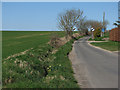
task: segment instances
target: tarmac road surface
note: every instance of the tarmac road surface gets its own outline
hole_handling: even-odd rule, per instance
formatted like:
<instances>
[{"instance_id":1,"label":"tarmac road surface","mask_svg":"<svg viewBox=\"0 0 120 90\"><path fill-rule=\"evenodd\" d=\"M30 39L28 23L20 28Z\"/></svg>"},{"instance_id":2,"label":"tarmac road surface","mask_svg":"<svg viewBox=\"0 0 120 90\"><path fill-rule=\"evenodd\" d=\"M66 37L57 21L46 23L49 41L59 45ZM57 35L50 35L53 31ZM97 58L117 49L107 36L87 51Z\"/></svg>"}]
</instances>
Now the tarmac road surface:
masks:
<instances>
[{"instance_id":1,"label":"tarmac road surface","mask_svg":"<svg viewBox=\"0 0 120 90\"><path fill-rule=\"evenodd\" d=\"M118 88L118 55L113 53L112 53L102 50L95 48L89 45L88 45L87 41L89 38L90 37L85 37L83 38L82 38L75 42L73 46L74 47L74 51L76 55L77 60L78 58L77 64L82 63L83 63L83 64L86 69L85 71L87 79L89 82L92 88ZM79 67L77 67L78 72L80 72L78 71L82 69Z\"/></svg>"}]
</instances>

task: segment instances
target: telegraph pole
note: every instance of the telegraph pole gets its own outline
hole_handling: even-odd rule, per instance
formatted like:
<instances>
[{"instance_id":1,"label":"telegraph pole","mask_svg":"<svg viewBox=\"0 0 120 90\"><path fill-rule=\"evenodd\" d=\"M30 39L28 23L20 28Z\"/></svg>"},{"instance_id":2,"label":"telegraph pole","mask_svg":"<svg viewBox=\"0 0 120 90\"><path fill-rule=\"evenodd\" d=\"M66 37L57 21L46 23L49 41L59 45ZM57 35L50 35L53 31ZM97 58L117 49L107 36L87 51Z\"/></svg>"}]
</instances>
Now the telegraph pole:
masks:
<instances>
[{"instance_id":1,"label":"telegraph pole","mask_svg":"<svg viewBox=\"0 0 120 90\"><path fill-rule=\"evenodd\" d=\"M103 12L103 24L102 29L101 36L104 36L105 26L105 12Z\"/></svg>"},{"instance_id":2,"label":"telegraph pole","mask_svg":"<svg viewBox=\"0 0 120 90\"><path fill-rule=\"evenodd\" d=\"M103 14L103 28L105 28L105 11Z\"/></svg>"}]
</instances>

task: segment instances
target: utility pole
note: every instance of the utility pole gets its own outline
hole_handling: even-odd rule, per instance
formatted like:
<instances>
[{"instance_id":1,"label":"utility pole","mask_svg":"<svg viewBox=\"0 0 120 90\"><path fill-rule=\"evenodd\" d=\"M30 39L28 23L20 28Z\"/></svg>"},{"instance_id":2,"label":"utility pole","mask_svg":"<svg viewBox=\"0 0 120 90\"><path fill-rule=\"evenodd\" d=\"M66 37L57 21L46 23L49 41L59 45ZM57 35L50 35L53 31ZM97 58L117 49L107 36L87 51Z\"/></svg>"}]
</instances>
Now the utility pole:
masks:
<instances>
[{"instance_id":1,"label":"utility pole","mask_svg":"<svg viewBox=\"0 0 120 90\"><path fill-rule=\"evenodd\" d=\"M105 11L103 14L103 28L105 28Z\"/></svg>"},{"instance_id":2,"label":"utility pole","mask_svg":"<svg viewBox=\"0 0 120 90\"><path fill-rule=\"evenodd\" d=\"M101 36L104 36L105 26L105 12L103 12L103 24L102 29Z\"/></svg>"}]
</instances>

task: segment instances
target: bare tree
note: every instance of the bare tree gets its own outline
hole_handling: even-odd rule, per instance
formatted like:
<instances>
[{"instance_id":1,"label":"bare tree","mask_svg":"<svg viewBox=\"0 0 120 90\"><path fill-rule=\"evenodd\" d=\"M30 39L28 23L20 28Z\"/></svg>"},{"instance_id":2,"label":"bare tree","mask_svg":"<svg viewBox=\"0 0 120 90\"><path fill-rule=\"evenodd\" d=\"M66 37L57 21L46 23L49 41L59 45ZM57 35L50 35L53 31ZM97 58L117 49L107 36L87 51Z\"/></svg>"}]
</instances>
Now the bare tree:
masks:
<instances>
[{"instance_id":1,"label":"bare tree","mask_svg":"<svg viewBox=\"0 0 120 90\"><path fill-rule=\"evenodd\" d=\"M102 28L102 22L97 21L93 20L85 20L85 18L82 19L78 21L76 26L78 30L80 33L84 33L84 34L88 35L88 29L92 28L97 29L98 28Z\"/></svg>"},{"instance_id":2,"label":"bare tree","mask_svg":"<svg viewBox=\"0 0 120 90\"><path fill-rule=\"evenodd\" d=\"M83 33L87 35L88 35L88 26L86 20L85 22L85 17L83 18L82 19L78 21L76 26L80 34Z\"/></svg>"},{"instance_id":3,"label":"bare tree","mask_svg":"<svg viewBox=\"0 0 120 90\"><path fill-rule=\"evenodd\" d=\"M103 25L102 22L97 21L93 20L90 20L86 21L86 23L88 28L92 28L97 29L98 28L102 28Z\"/></svg>"},{"instance_id":4,"label":"bare tree","mask_svg":"<svg viewBox=\"0 0 120 90\"><path fill-rule=\"evenodd\" d=\"M58 26L60 29L65 31L67 35L68 36L72 36L72 35L74 28L79 20L83 19L83 11L80 11L80 9L76 10L74 9L70 9L72 10L67 10L63 13L60 14L58 18Z\"/></svg>"},{"instance_id":5,"label":"bare tree","mask_svg":"<svg viewBox=\"0 0 120 90\"><path fill-rule=\"evenodd\" d=\"M92 28L91 27L95 29L100 28L105 28L106 29L108 24L110 23L106 20L103 22L98 21L94 20L89 20L87 21L86 22L86 23L88 27L88 28Z\"/></svg>"}]
</instances>

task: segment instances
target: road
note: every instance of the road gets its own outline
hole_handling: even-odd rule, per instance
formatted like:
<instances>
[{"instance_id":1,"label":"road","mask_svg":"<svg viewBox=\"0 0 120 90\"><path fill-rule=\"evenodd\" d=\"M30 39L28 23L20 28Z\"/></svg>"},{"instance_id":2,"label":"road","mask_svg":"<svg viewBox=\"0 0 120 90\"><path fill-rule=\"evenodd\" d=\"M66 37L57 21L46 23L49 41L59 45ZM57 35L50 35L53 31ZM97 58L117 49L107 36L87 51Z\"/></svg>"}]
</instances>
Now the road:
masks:
<instances>
[{"instance_id":1,"label":"road","mask_svg":"<svg viewBox=\"0 0 120 90\"><path fill-rule=\"evenodd\" d=\"M95 48L89 45L88 45L87 41L89 37L85 37L81 39L80 39L74 43L73 47L74 49L74 60L72 61L74 69L75 72L78 73L79 77L76 79L80 79L78 78L83 77L82 75L80 76L79 72L83 71L84 70L84 75L87 81L90 85L89 84L88 88L117 88L118 86L118 55L113 53L112 53L102 50ZM84 66L84 69L81 69L83 68ZM79 67L78 65L79 63Z\"/></svg>"}]
</instances>

